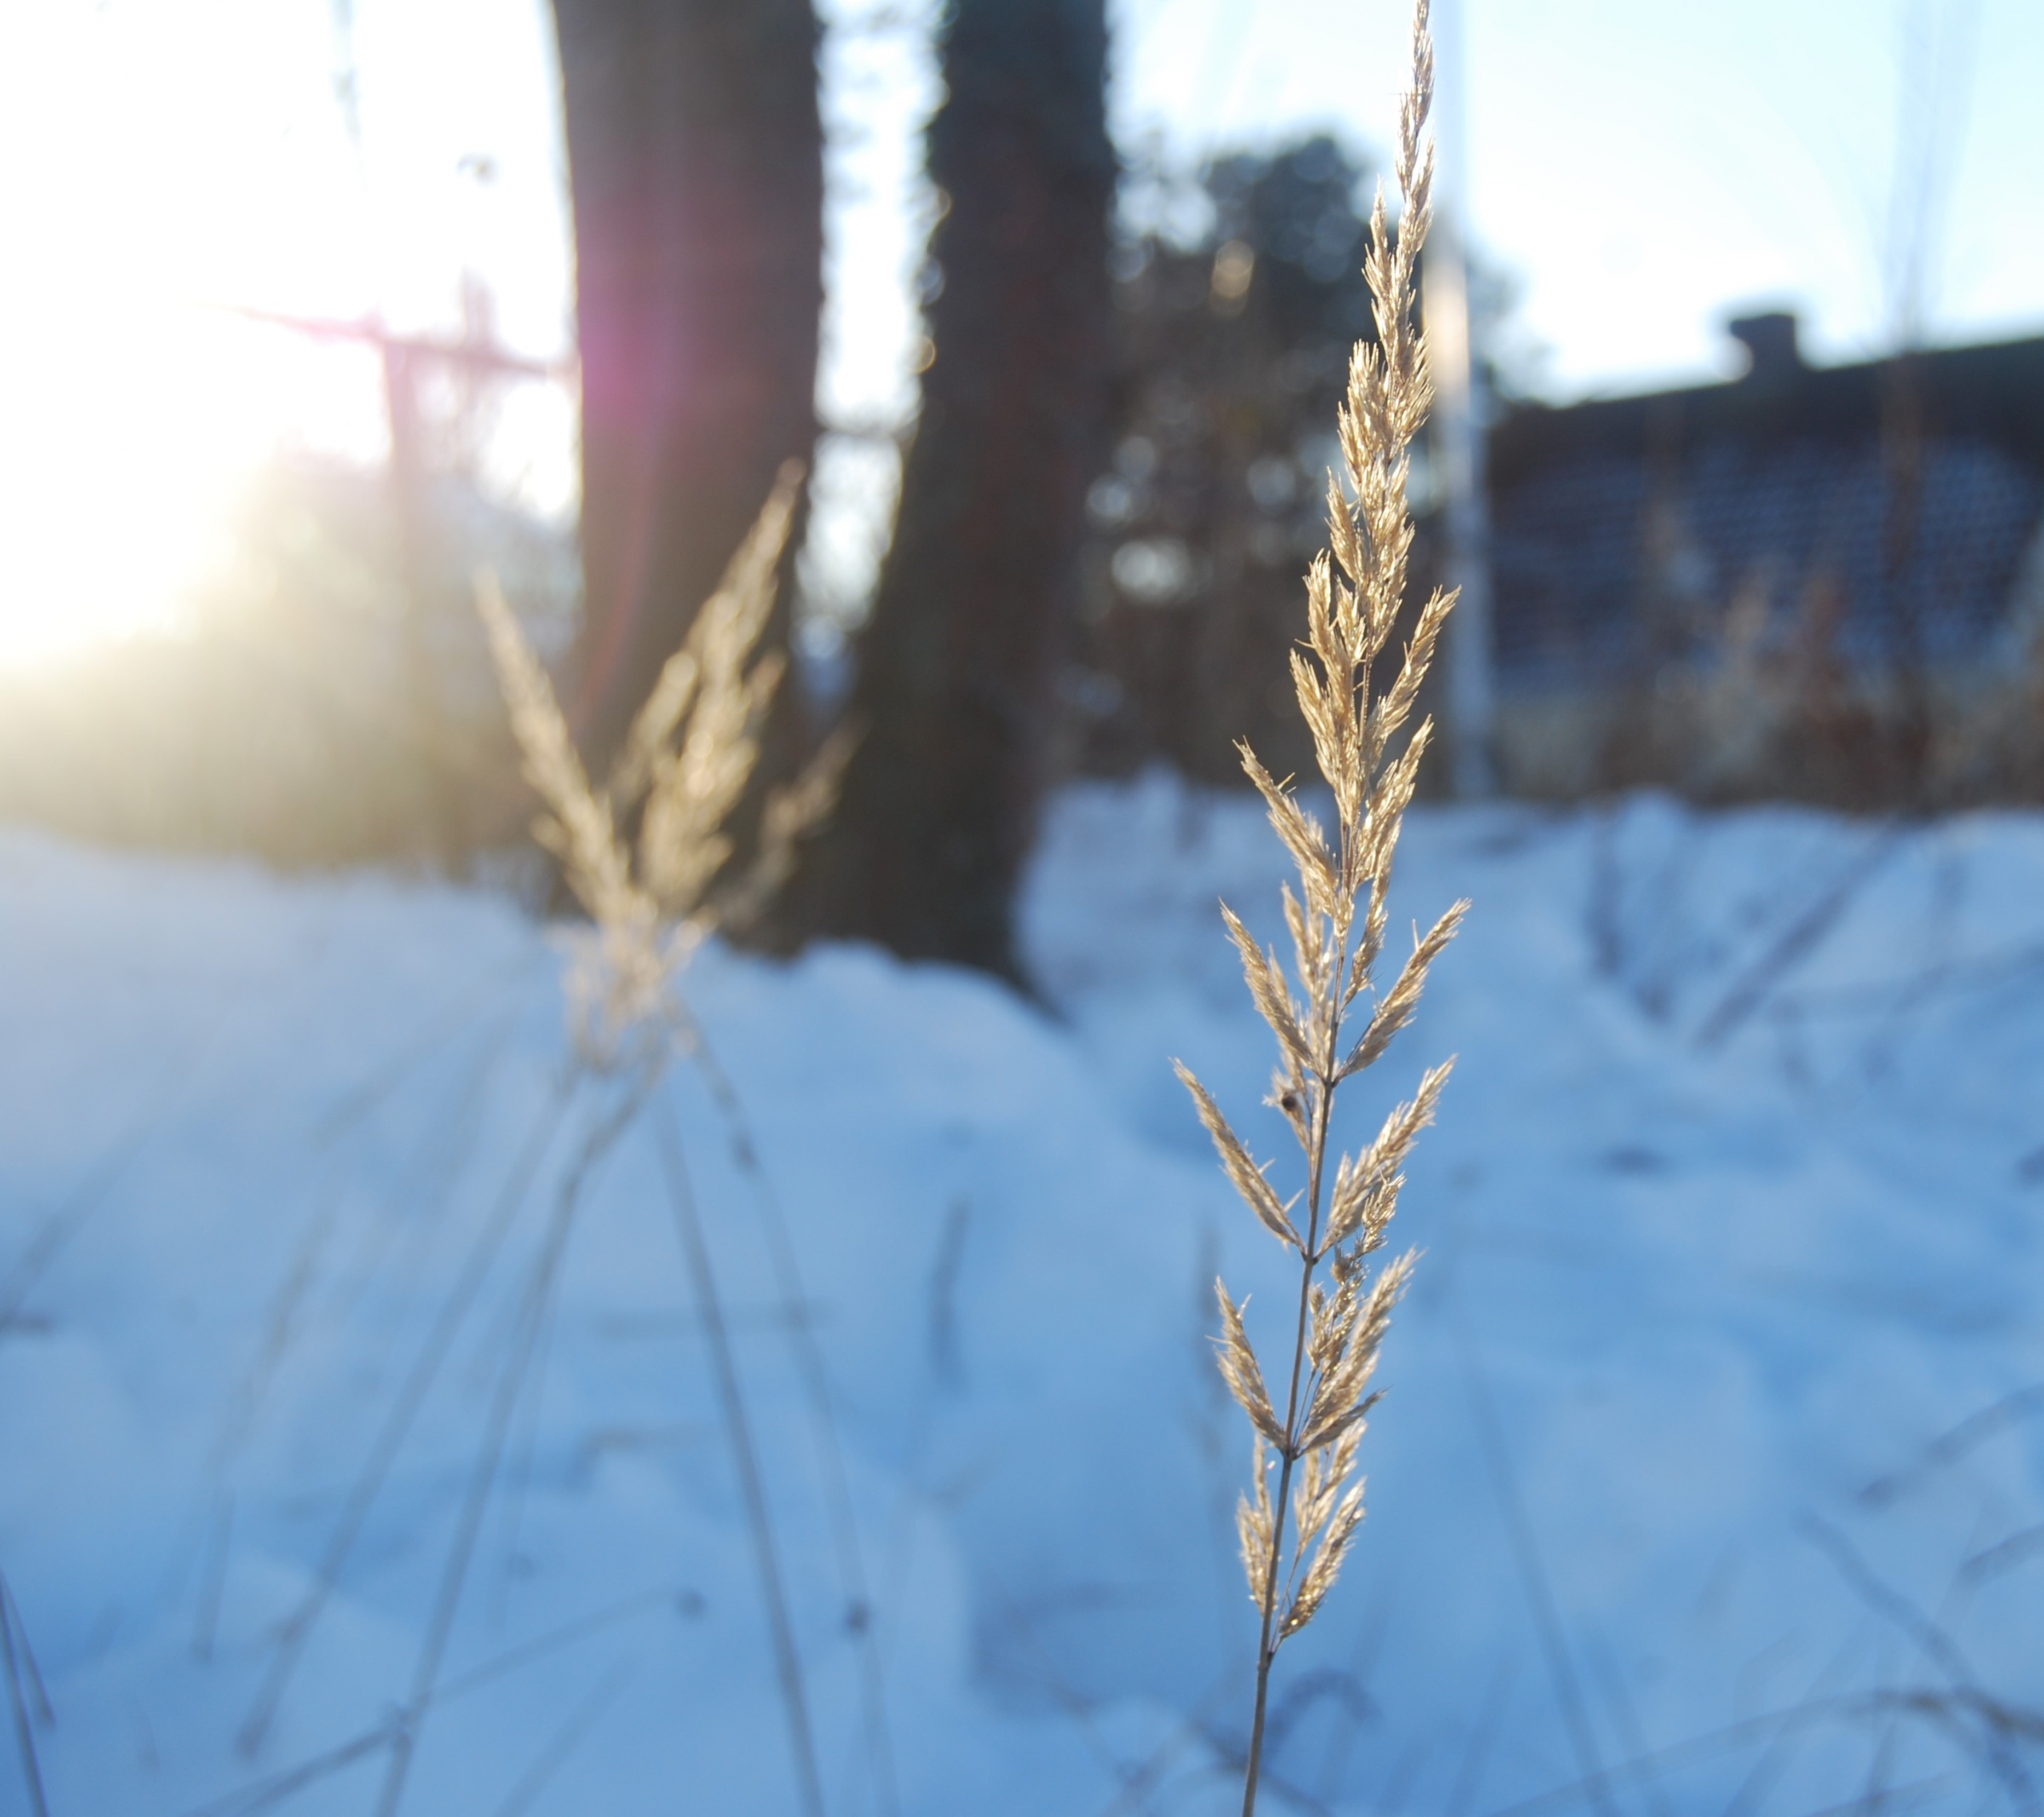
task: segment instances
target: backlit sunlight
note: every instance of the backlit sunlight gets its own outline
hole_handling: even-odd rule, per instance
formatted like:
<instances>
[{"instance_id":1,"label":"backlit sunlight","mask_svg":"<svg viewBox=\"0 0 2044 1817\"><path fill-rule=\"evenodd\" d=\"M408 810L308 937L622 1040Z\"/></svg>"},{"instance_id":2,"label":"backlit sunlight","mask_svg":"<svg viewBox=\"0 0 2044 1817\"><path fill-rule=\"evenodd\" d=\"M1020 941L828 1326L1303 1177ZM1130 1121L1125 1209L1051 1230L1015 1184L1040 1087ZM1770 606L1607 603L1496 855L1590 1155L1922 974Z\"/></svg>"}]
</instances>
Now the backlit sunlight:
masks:
<instances>
[{"instance_id":1,"label":"backlit sunlight","mask_svg":"<svg viewBox=\"0 0 2044 1817\"><path fill-rule=\"evenodd\" d=\"M462 273L476 271L504 293L497 318L505 339L550 358L565 344L566 250L547 132L550 75L537 8L489 42L490 107L420 109L398 78L374 85L348 76L422 61L395 54L408 22L363 7L343 38L327 8L223 0L198 21L180 10L29 0L0 10L0 235L10 275L0 294L0 355L6 362L5 429L0 434L0 671L46 668L119 637L171 627L223 547L235 499L266 459L294 449L374 462L388 446L378 361L370 351L247 319L238 309L352 323L380 316L400 331L454 333ZM564 395L553 397L519 477L557 494L569 459ZM494 155L498 112L529 111L525 160Z\"/></svg>"}]
</instances>

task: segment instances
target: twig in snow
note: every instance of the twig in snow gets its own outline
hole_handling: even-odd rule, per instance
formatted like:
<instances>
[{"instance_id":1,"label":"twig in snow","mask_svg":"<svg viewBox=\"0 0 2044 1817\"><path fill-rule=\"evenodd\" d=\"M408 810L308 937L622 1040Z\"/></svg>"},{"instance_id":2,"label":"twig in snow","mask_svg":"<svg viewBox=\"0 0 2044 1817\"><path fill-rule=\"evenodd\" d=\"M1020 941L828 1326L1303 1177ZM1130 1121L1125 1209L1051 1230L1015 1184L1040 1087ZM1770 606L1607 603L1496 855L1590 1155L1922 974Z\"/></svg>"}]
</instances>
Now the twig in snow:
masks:
<instances>
[{"instance_id":1,"label":"twig in snow","mask_svg":"<svg viewBox=\"0 0 2044 1817\"><path fill-rule=\"evenodd\" d=\"M334 1589L390 1467L522 1204L539 1164L566 1110L579 1075L564 1073L549 1106L537 1121L455 1286L439 1309L433 1329L378 1431L369 1456L351 1490L312 1585L282 1627L276 1653L236 1740L240 1753L251 1757L259 1747L309 1636Z\"/></svg>"},{"instance_id":2,"label":"twig in snow","mask_svg":"<svg viewBox=\"0 0 2044 1817\"><path fill-rule=\"evenodd\" d=\"M1812 952L1840 919L1861 887L1898 848L1907 829L1900 821L1891 821L1876 831L1855 859L1802 913L1793 919L1731 985L1711 1013L1699 1024L1694 1043L1705 1050L1718 1046L1760 1008L1781 979Z\"/></svg>"},{"instance_id":3,"label":"twig in snow","mask_svg":"<svg viewBox=\"0 0 2044 1817\"><path fill-rule=\"evenodd\" d=\"M1586 1634L1586 1649L1593 1672L1601 1680L1605 1697L1622 1738L1636 1758L1650 1758L1651 1752L1620 1661L1607 1642L1592 1627ZM1648 1802L1657 1817L1674 1817L1658 1773L1649 1770L1645 1783Z\"/></svg>"},{"instance_id":4,"label":"twig in snow","mask_svg":"<svg viewBox=\"0 0 2044 1817\"><path fill-rule=\"evenodd\" d=\"M537 1361L529 1372L529 1386L524 1396L523 1416L514 1449L501 1523L504 1567L498 1580L494 1617L501 1622L505 1612L522 1526L523 1514L533 1467L546 1373L559 1317L558 1300L549 1303L537 1340Z\"/></svg>"},{"instance_id":5,"label":"twig in snow","mask_svg":"<svg viewBox=\"0 0 2044 1817\"><path fill-rule=\"evenodd\" d=\"M505 1801L499 1807L495 1817L521 1817L576 1748L606 1708L613 1701L637 1669L635 1662L620 1661L596 1688L559 1726Z\"/></svg>"},{"instance_id":6,"label":"twig in snow","mask_svg":"<svg viewBox=\"0 0 2044 1817\"><path fill-rule=\"evenodd\" d=\"M1985 1759L2018 1807L2026 1812L2038 1809L2036 1788L2012 1740L2037 1723L2033 1714L2003 1703L1983 1689L1961 1649L1945 1630L1875 1574L1843 1533L1816 1515L1806 1514L1799 1524L1804 1534L1829 1558L1847 1583L1874 1612L1895 1625L1947 1676L1953 1689L1981 1724Z\"/></svg>"},{"instance_id":7,"label":"twig in snow","mask_svg":"<svg viewBox=\"0 0 2044 1817\"><path fill-rule=\"evenodd\" d=\"M1478 1438L1507 1528L1524 1592L1589 1799L1602 1817L1617 1817L1611 1788L1589 1720L1587 1707L1563 1632L1560 1616L1534 1532L1520 1495L1498 1419L1468 1330L1458 1313L1455 1323Z\"/></svg>"},{"instance_id":8,"label":"twig in snow","mask_svg":"<svg viewBox=\"0 0 2044 1817\"><path fill-rule=\"evenodd\" d=\"M1960 1581L1970 1589L2022 1563L2044 1550L2044 1524L2026 1528L1984 1550L1975 1553L1965 1560L1960 1569Z\"/></svg>"},{"instance_id":9,"label":"twig in snow","mask_svg":"<svg viewBox=\"0 0 2044 1817\"><path fill-rule=\"evenodd\" d=\"M2044 1384L2035 1384L2015 1391L1968 1417L1925 1447L1914 1463L1872 1482L1860 1491L1859 1499L1865 1506L1885 1508L1927 1475L1953 1463L2006 1427L2044 1412Z\"/></svg>"},{"instance_id":10,"label":"twig in snow","mask_svg":"<svg viewBox=\"0 0 2044 1817\"><path fill-rule=\"evenodd\" d=\"M440 1708L462 1699L522 1666L660 1604L687 1609L690 1594L664 1587L636 1594L528 1641L446 1682L430 1701ZM180 1817L252 1817L390 1744L398 1730L398 1719L392 1719L295 1765L181 1813Z\"/></svg>"},{"instance_id":11,"label":"twig in snow","mask_svg":"<svg viewBox=\"0 0 2044 1817\"><path fill-rule=\"evenodd\" d=\"M0 1576L0 1656L4 1656L12 1712L22 1774L34 1817L49 1817L49 1808L42 1779L25 1679L32 1682L40 1707L38 1712L46 1727L52 1721L48 1703L28 1649L27 1637L18 1621L18 1611L3 1576Z\"/></svg>"},{"instance_id":12,"label":"twig in snow","mask_svg":"<svg viewBox=\"0 0 2044 1817\"><path fill-rule=\"evenodd\" d=\"M1171 1765L1190 1745L1207 1740L1206 1725L1222 1700L1232 1692L1236 1680L1235 1670L1231 1665L1211 1683L1189 1713L1133 1771L1126 1775L1121 1791L1099 1817L1124 1817L1144 1807Z\"/></svg>"},{"instance_id":13,"label":"twig in snow","mask_svg":"<svg viewBox=\"0 0 2044 1817\"><path fill-rule=\"evenodd\" d=\"M1828 1688L1844 1675L1857 1649L1856 1642L1848 1641L1821 1669L1795 1709L1785 1713L1725 1808L1721 1817L1745 1817L1789 1765L1812 1725L1798 1719L1798 1711L1824 1698Z\"/></svg>"},{"instance_id":14,"label":"twig in snow","mask_svg":"<svg viewBox=\"0 0 2044 1817\"><path fill-rule=\"evenodd\" d=\"M194 1658L203 1664L212 1658L229 1558L235 1509L233 1491L223 1487L216 1492L215 1515L209 1525L210 1542L206 1550L191 1649Z\"/></svg>"},{"instance_id":15,"label":"twig in snow","mask_svg":"<svg viewBox=\"0 0 2044 1817\"><path fill-rule=\"evenodd\" d=\"M1466 1745L1446 1809L1446 1817L1466 1817L1495 1743L1513 1675L1513 1662L1508 1658L1499 1662L1486 1690L1476 1720L1469 1743Z\"/></svg>"}]
</instances>

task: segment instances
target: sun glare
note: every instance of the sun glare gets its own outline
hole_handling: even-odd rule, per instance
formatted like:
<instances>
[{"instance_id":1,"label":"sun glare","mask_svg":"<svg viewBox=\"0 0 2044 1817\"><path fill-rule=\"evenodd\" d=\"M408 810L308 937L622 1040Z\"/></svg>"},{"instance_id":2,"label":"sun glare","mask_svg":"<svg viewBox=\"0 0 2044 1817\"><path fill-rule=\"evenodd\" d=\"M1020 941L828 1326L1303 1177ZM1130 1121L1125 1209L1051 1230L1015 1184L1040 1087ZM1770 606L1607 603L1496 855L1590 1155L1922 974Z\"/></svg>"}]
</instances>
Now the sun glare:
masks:
<instances>
[{"instance_id":1,"label":"sun glare","mask_svg":"<svg viewBox=\"0 0 2044 1817\"><path fill-rule=\"evenodd\" d=\"M557 345L567 266L546 124L550 93L537 6L509 46L497 6L493 37L481 30L474 0L358 8L353 42L367 72L358 138L335 97L341 46L327 6L232 0L169 8L118 0L13 0L0 7L0 242L9 272L0 299L6 408L0 414L0 671L48 668L120 638L175 624L228 539L237 494L271 455L291 448L375 462L388 445L379 372L373 352L252 321L237 308L342 323L386 315L398 329L446 331L467 270L487 275L515 345ZM483 103L424 105L411 89L452 53L407 38L435 26L469 48L489 43ZM546 411L528 465L568 443ZM493 149L493 188L463 174L477 144Z\"/></svg>"},{"instance_id":2,"label":"sun glare","mask_svg":"<svg viewBox=\"0 0 2044 1817\"><path fill-rule=\"evenodd\" d=\"M334 426L364 417L374 387L366 356L335 350L310 362L304 350L274 346L277 334L174 308L137 318L113 308L26 308L0 306L0 342L35 354L17 365L10 390L8 431L0 445L0 669L42 668L121 637L170 627L220 552L236 495L275 445L282 405ZM375 433L374 418L356 427Z\"/></svg>"},{"instance_id":3,"label":"sun glare","mask_svg":"<svg viewBox=\"0 0 2044 1817\"><path fill-rule=\"evenodd\" d=\"M205 46L114 8L93 9L30 0L0 20L0 240L7 248L10 279L0 295L0 357L6 361L6 412L0 441L0 668L45 667L114 639L170 623L212 553L236 490L298 410L332 406L348 387L314 379L314 398L259 331L193 305L239 274L222 247L262 240L247 214L248 189L225 188L213 176L231 148L220 126L226 75L195 68Z\"/></svg>"}]
</instances>

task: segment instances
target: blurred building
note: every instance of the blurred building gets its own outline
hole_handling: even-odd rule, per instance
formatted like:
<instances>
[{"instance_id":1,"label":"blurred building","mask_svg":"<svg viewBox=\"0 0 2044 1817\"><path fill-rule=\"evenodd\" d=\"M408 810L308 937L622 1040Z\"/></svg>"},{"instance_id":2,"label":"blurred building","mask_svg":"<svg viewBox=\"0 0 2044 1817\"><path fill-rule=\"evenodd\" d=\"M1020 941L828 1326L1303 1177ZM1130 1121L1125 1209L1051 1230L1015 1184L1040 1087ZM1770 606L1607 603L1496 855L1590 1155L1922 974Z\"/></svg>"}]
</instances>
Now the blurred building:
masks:
<instances>
[{"instance_id":1,"label":"blurred building","mask_svg":"<svg viewBox=\"0 0 2044 1817\"><path fill-rule=\"evenodd\" d=\"M1950 350L1828 369L1804 362L1792 315L1769 313L1732 323L1748 366L1736 381L1559 408L1520 401L1503 409L1488 434L1497 736L1502 783L1509 794L1565 798L1635 785L1670 786L1703 800L1786 797L1851 806L1923 806L2044 794L2044 339ZM1215 224L1190 247L1146 241L1127 250L1117 287L1126 360L1122 435L1114 465L1095 486L1088 609L1067 687L1075 766L1109 774L1163 760L1200 781L1236 781L1234 740L1246 735L1280 774L1311 767L1286 667L1302 621L1301 572L1325 540L1322 493L1350 343L1369 336L1358 168L1325 140L1205 172ZM1424 449L1415 454L1416 592L1428 584L1437 561L1433 479Z\"/></svg>"},{"instance_id":2,"label":"blurred building","mask_svg":"<svg viewBox=\"0 0 2044 1817\"><path fill-rule=\"evenodd\" d=\"M1516 792L1559 796L1646 782L1709 798L1785 794L1852 806L1937 802L2034 788L2038 640L2044 625L2044 339L1910 354L1883 362L1819 370L1801 360L1794 316L1770 313L1730 324L1747 349L1748 370L1734 382L1555 409L1523 404L1504 415L1489 439L1499 735L1507 783Z\"/></svg>"}]
</instances>

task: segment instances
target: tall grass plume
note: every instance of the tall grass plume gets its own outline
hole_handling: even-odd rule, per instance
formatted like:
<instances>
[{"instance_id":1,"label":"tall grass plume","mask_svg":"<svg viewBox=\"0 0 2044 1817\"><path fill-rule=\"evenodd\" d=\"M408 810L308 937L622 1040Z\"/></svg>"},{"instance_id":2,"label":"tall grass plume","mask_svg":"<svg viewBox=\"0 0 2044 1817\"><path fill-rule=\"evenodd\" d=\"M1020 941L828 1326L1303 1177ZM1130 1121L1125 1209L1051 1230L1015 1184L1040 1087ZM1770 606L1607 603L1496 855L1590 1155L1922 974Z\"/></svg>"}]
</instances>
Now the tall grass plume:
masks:
<instances>
[{"instance_id":1,"label":"tall grass plume","mask_svg":"<svg viewBox=\"0 0 2044 1817\"><path fill-rule=\"evenodd\" d=\"M1307 574L1307 642L1291 657L1296 694L1336 810L1332 837L1243 743L1242 761L1298 871L1299 892L1283 889L1293 971L1223 906L1253 998L1279 1047L1270 1103L1284 1115L1305 1158L1304 1190L1284 1200L1202 1084L1178 1064L1231 1182L1264 1227L1299 1259L1297 1300L1281 1398L1274 1397L1237 1302L1219 1280L1219 1370L1254 1427L1251 1490L1241 1498L1237 1519L1244 1566L1261 1625L1242 1810L1255 1810L1272 1665L1282 1644L1311 1622L1333 1586L1365 1510L1357 1463L1380 1346L1415 1259L1409 1252L1373 1269L1365 1259L1384 1245L1412 1141L1431 1119L1452 1062L1432 1069L1361 1151L1330 1160L1331 1118L1337 1087L1377 1061L1412 1017L1431 964L1453 936L1468 904L1457 901L1413 947L1387 991L1377 988L1394 853L1432 724L1424 719L1400 742L1456 595L1437 588L1422 606L1394 675L1381 686L1376 673L1404 604L1413 527L1407 501L1409 451L1432 399L1425 341L1414 323L1418 258L1428 229L1434 153L1425 129L1433 76L1427 0L1418 0L1412 26L1411 78L1400 105L1395 172L1402 204L1395 233L1379 188L1365 267L1378 341L1355 346L1338 430L1349 491L1329 473L1326 495L1329 544Z\"/></svg>"}]
</instances>

